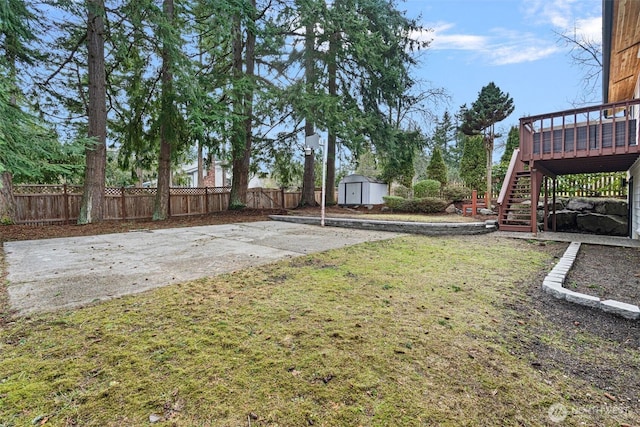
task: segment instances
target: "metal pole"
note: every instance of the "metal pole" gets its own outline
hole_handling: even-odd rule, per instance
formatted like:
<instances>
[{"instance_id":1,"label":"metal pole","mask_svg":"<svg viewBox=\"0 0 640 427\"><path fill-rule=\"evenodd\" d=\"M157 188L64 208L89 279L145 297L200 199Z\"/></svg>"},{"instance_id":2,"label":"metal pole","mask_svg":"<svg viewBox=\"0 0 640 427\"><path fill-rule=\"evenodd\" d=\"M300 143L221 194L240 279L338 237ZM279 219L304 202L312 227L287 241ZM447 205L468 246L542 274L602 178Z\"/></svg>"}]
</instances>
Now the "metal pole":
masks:
<instances>
[{"instance_id":1,"label":"metal pole","mask_svg":"<svg viewBox=\"0 0 640 427\"><path fill-rule=\"evenodd\" d=\"M322 176L322 180L321 203L321 221L320 225L323 226L325 225L325 207L326 185L326 180L327 158L327 140L325 138L323 146L323 157Z\"/></svg>"}]
</instances>

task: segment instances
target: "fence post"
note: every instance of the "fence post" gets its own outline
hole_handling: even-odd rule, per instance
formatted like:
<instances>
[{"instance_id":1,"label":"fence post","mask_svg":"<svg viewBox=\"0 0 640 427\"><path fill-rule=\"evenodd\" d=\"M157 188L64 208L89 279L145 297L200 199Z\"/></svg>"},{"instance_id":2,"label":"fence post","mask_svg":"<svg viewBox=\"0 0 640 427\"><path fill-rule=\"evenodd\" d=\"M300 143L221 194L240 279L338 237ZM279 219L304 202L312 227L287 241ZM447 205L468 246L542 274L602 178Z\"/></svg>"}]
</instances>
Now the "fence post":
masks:
<instances>
[{"instance_id":1,"label":"fence post","mask_svg":"<svg viewBox=\"0 0 640 427\"><path fill-rule=\"evenodd\" d=\"M66 182L63 186L63 195L65 223L69 224L70 220L69 215L70 217L69 208L69 199L67 190L67 186Z\"/></svg>"},{"instance_id":2,"label":"fence post","mask_svg":"<svg viewBox=\"0 0 640 427\"><path fill-rule=\"evenodd\" d=\"M476 215L477 207L477 190L473 190L472 194L472 198L471 215L472 216Z\"/></svg>"},{"instance_id":3,"label":"fence post","mask_svg":"<svg viewBox=\"0 0 640 427\"><path fill-rule=\"evenodd\" d=\"M281 203L281 207L282 209L286 209L285 202L285 189L283 188L281 188L281 198L282 202Z\"/></svg>"},{"instance_id":4,"label":"fence post","mask_svg":"<svg viewBox=\"0 0 640 427\"><path fill-rule=\"evenodd\" d=\"M208 191L208 187L205 187L205 213L208 214L209 214L209 202Z\"/></svg>"},{"instance_id":5,"label":"fence post","mask_svg":"<svg viewBox=\"0 0 640 427\"><path fill-rule=\"evenodd\" d=\"M126 220L127 215L126 214L126 207L125 192L125 188L123 185L121 188L121 201L122 219L123 221Z\"/></svg>"}]
</instances>

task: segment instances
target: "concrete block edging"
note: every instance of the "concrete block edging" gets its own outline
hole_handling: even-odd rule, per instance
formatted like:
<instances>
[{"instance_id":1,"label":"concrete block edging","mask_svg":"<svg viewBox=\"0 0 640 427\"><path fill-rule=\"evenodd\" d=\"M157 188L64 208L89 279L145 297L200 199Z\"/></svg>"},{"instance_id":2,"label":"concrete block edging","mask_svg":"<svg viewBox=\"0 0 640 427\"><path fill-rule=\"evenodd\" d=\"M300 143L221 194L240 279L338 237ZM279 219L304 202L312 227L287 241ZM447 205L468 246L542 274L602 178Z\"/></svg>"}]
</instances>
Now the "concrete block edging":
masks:
<instances>
[{"instance_id":1,"label":"concrete block edging","mask_svg":"<svg viewBox=\"0 0 640 427\"><path fill-rule=\"evenodd\" d=\"M493 220L488 220L483 222L461 223L429 223L398 221L371 220L367 219L338 218L325 218L325 225L333 227L341 227L381 231L428 235L432 236L449 235L472 235L489 233L498 230L497 221ZM298 216L288 215L270 215L269 218L276 221L281 221L313 225L320 225L321 218L317 217Z\"/></svg>"},{"instance_id":2,"label":"concrete block edging","mask_svg":"<svg viewBox=\"0 0 640 427\"><path fill-rule=\"evenodd\" d=\"M563 299L569 302L593 308L598 308L606 312L615 314L631 320L636 320L640 319L640 309L638 306L613 300L602 300L597 297L572 291L563 287L569 268L572 268L581 244L578 242L572 242L566 250L563 256L553 269L549 273L544 280L542 286L543 290L558 299Z\"/></svg>"}]
</instances>

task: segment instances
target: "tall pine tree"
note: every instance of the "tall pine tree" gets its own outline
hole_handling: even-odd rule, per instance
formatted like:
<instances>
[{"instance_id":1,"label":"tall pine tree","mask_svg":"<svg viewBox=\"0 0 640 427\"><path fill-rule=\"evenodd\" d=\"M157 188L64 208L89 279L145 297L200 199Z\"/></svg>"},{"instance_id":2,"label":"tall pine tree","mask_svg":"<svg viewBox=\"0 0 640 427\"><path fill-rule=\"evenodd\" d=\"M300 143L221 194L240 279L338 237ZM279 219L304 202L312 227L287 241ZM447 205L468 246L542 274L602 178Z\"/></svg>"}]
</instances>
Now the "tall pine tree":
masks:
<instances>
[{"instance_id":1,"label":"tall pine tree","mask_svg":"<svg viewBox=\"0 0 640 427\"><path fill-rule=\"evenodd\" d=\"M500 136L495 133L495 125L506 118L513 112L514 108L513 100L508 93L503 93L492 81L489 84L483 87L479 93L476 102L475 100L469 110L463 105L462 112L464 121L461 126L461 130L467 135L481 135L483 140L486 158L486 190L490 198L492 186L492 157L495 138Z\"/></svg>"}]
</instances>

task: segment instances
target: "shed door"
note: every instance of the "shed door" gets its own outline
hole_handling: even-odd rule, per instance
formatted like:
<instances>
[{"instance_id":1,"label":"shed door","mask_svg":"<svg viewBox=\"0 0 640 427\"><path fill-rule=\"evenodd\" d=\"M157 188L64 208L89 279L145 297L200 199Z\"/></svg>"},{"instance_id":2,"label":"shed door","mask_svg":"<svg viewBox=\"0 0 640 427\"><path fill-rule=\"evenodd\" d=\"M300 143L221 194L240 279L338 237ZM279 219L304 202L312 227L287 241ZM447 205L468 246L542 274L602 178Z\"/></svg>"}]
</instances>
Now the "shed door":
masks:
<instances>
[{"instance_id":1,"label":"shed door","mask_svg":"<svg viewBox=\"0 0 640 427\"><path fill-rule=\"evenodd\" d=\"M363 182L357 182L355 183L345 183L345 204L350 205L355 205L362 204L362 188Z\"/></svg>"}]
</instances>

